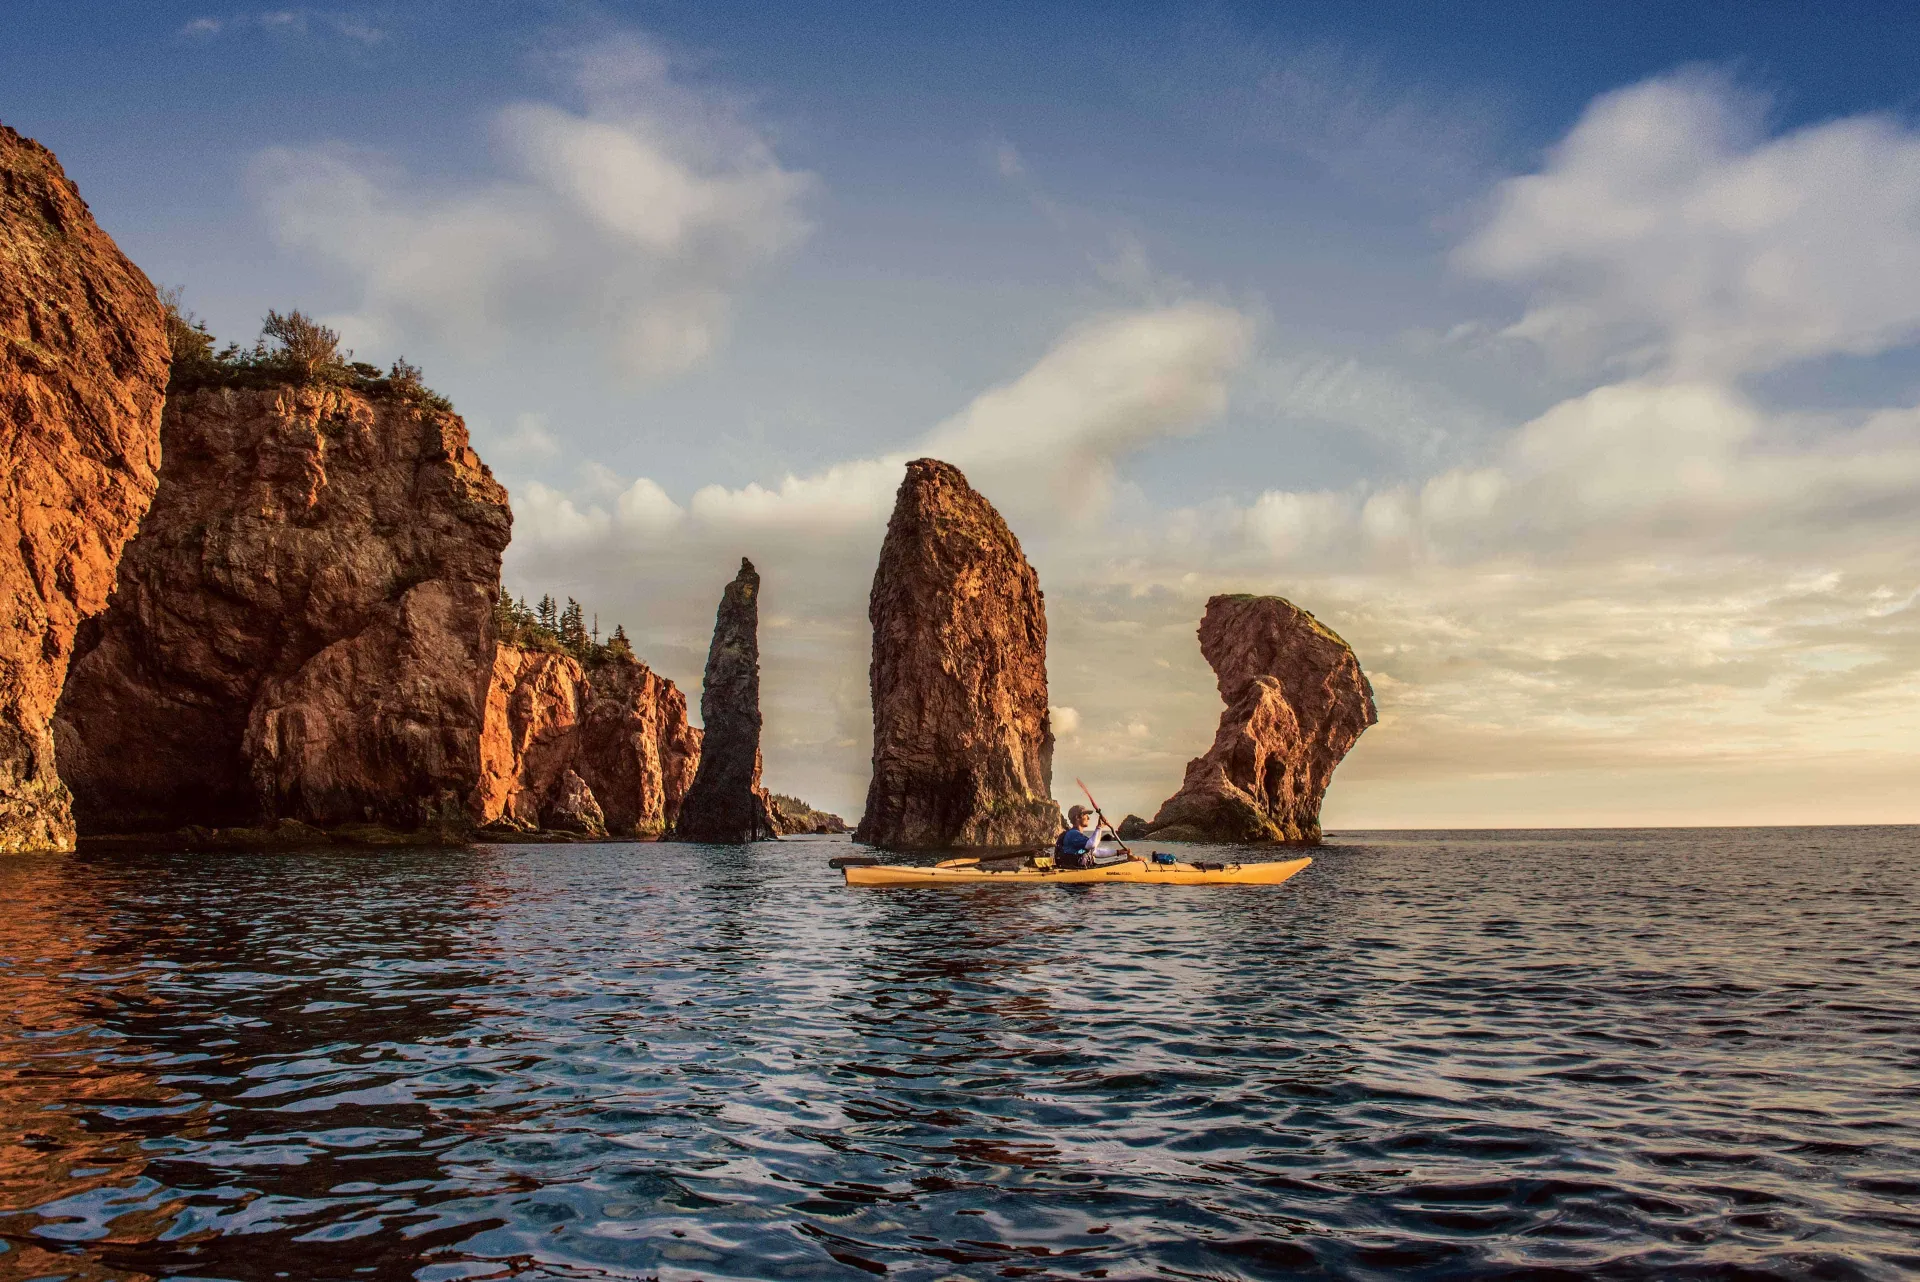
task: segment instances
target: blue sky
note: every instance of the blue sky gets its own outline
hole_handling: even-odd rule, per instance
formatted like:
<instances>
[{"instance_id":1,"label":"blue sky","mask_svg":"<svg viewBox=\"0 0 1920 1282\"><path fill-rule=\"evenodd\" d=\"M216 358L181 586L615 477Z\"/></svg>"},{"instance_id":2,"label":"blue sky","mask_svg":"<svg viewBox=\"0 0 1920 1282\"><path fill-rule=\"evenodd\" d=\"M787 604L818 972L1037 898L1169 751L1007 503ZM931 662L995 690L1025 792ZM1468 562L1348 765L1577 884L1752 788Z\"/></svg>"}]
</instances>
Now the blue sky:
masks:
<instances>
[{"instance_id":1,"label":"blue sky","mask_svg":"<svg viewBox=\"0 0 1920 1282\"><path fill-rule=\"evenodd\" d=\"M227 337L250 338L266 308L298 305L338 323L363 357L409 356L454 400L516 499L510 584L580 596L693 692L717 593L743 552L766 571L769 782L850 811L865 787L865 590L899 459L944 450L1008 513L1048 589L1063 778L1085 773L1128 809L1151 810L1209 739L1217 705L1191 633L1209 591L1281 591L1339 628L1377 679L1383 717L1335 781L1330 825L1920 820L1920 623L1915 622L1920 293L1913 7L1851 5L1845 23L1791 5L1117 6L402 5L326 8L15 4L0 57L0 119L53 148L123 248Z\"/></svg>"}]
</instances>

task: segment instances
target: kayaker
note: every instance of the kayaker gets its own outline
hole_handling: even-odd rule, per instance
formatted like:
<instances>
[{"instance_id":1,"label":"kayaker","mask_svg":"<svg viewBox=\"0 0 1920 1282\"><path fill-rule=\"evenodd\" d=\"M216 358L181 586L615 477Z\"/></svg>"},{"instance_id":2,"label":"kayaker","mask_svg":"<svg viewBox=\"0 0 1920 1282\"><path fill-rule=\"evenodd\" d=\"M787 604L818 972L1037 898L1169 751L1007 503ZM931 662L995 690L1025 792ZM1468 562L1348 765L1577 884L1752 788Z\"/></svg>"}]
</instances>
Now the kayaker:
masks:
<instances>
[{"instance_id":1,"label":"kayaker","mask_svg":"<svg viewBox=\"0 0 1920 1282\"><path fill-rule=\"evenodd\" d=\"M1056 840L1054 855L1056 867L1068 869L1082 869L1092 865L1099 845L1099 829L1095 813L1082 806L1074 805L1067 811L1068 826ZM1088 820L1094 820L1092 827L1088 827Z\"/></svg>"}]
</instances>

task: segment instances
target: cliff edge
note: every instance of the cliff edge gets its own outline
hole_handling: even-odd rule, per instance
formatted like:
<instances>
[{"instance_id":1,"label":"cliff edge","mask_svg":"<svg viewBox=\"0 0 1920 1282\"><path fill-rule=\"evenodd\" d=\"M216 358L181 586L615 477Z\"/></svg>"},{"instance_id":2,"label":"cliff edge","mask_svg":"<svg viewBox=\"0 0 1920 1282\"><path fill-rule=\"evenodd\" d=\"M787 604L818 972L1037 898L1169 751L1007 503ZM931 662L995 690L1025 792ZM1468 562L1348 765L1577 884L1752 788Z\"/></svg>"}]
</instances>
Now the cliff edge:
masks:
<instances>
[{"instance_id":1,"label":"cliff edge","mask_svg":"<svg viewBox=\"0 0 1920 1282\"><path fill-rule=\"evenodd\" d=\"M476 818L483 824L526 831L546 829L593 832L580 816L597 812L601 831L619 836L659 836L675 823L701 754L701 731L689 724L685 697L675 684L630 655L616 653L586 664L571 655L502 644L497 647L487 700Z\"/></svg>"},{"instance_id":2,"label":"cliff edge","mask_svg":"<svg viewBox=\"0 0 1920 1282\"><path fill-rule=\"evenodd\" d=\"M101 229L50 151L0 125L0 410L0 853L73 849L75 831L69 794L58 773L52 722L79 623L106 606L120 555L154 495L161 455L161 417L170 357L163 308L153 286Z\"/></svg>"},{"instance_id":3,"label":"cliff edge","mask_svg":"<svg viewBox=\"0 0 1920 1282\"><path fill-rule=\"evenodd\" d=\"M259 385L190 387L169 396L161 428L165 459L152 509L123 557L111 606L82 629L56 719L56 737L81 833L163 831L191 824L230 828L292 819L323 827L368 823L404 830L464 828L479 780L483 713L494 658L494 603L511 520L506 493L470 447L462 420L410 382L381 395L308 377Z\"/></svg>"}]
</instances>

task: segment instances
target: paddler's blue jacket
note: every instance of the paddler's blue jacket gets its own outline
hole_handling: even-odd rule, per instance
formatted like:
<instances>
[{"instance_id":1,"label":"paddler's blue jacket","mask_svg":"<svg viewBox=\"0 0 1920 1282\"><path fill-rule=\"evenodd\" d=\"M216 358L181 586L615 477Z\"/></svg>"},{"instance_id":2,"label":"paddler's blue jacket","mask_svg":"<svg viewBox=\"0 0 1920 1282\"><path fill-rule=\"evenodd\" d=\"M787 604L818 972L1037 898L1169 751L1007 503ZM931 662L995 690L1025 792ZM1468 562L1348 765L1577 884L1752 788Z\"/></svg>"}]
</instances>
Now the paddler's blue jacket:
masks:
<instances>
[{"instance_id":1,"label":"paddler's blue jacket","mask_svg":"<svg viewBox=\"0 0 1920 1282\"><path fill-rule=\"evenodd\" d=\"M1056 860L1064 867L1074 867L1080 865L1097 844L1097 837L1093 834L1069 827L1057 838L1055 848Z\"/></svg>"}]
</instances>

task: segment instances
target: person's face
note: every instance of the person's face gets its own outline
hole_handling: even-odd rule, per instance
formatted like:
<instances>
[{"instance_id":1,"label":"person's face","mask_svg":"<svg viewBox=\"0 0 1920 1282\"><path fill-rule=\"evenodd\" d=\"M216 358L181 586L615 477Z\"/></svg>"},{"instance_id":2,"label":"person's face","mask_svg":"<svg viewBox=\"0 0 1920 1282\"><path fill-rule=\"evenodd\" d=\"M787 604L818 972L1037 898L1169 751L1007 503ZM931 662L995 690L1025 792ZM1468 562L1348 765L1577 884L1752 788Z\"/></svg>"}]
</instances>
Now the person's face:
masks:
<instances>
[{"instance_id":1,"label":"person's face","mask_svg":"<svg viewBox=\"0 0 1920 1282\"><path fill-rule=\"evenodd\" d=\"M1095 820L1095 816L1091 813L1087 813L1082 815L1079 827L1083 830L1090 829Z\"/></svg>"}]
</instances>

